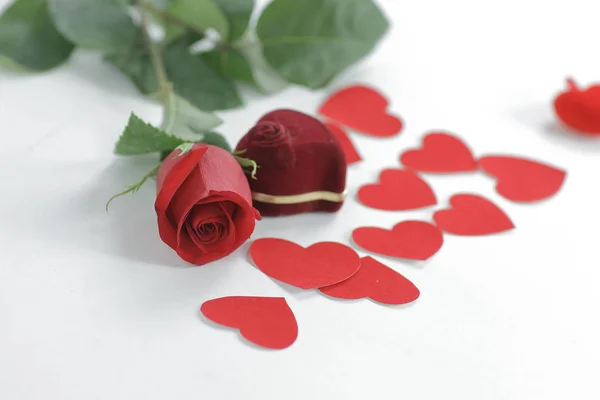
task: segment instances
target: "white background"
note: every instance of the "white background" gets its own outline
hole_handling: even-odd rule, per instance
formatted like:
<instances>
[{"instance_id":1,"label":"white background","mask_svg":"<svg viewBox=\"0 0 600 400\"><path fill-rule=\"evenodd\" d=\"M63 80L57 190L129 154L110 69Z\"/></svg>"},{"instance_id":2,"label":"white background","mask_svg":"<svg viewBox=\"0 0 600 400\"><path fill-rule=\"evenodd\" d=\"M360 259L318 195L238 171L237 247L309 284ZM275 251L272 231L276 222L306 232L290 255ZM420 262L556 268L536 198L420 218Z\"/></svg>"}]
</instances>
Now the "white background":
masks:
<instances>
[{"instance_id":1,"label":"white background","mask_svg":"<svg viewBox=\"0 0 600 400\"><path fill-rule=\"evenodd\" d=\"M478 155L494 153L525 155L566 168L569 174L562 191L553 199L534 205L517 205L495 195L493 181L479 173L456 176L426 176L440 199L438 207L418 212L386 212L363 208L352 195L338 215L309 215L265 220L258 225L253 238L276 236L307 245L324 239L348 243L353 228L370 225L388 227L410 218L430 220L434 209L444 208L450 195L467 191L489 197L508 213L518 228L511 233L477 238L446 236L443 248L427 263L408 263L377 257L415 282L423 294L414 305L398 308L381 306L369 301L344 302L279 285L260 272L247 261L248 243L230 257L205 267L189 267L158 238L153 208L154 188L150 183L137 194L115 201L108 215L103 209L107 198L142 175L155 160L119 160L111 150L131 111L158 124L160 107L142 98L125 78L91 54L77 53L67 65L49 73L25 77L0 71L0 396L1 400L187 399L411 399L505 400L510 399L598 399L600 363L600 233L600 139L579 138L556 127L550 101L571 74L584 85L600 79L599 6L593 0L545 1L421 0L417 1L381 0L394 28L371 57L339 78L325 92L291 88L271 98L249 95L247 108L220 114L226 121L221 129L233 144L264 112L284 106L312 113L329 92L350 83L364 82L382 89L391 98L391 108L407 122L403 134L387 140L351 135L366 160L349 168L349 193L374 180L383 167L397 167L399 153L418 144L426 130L449 129L465 139ZM300 331L296 344L284 351L265 351L240 339L236 332L208 325L197 311L204 300L229 295L285 296L296 314Z\"/></svg>"}]
</instances>

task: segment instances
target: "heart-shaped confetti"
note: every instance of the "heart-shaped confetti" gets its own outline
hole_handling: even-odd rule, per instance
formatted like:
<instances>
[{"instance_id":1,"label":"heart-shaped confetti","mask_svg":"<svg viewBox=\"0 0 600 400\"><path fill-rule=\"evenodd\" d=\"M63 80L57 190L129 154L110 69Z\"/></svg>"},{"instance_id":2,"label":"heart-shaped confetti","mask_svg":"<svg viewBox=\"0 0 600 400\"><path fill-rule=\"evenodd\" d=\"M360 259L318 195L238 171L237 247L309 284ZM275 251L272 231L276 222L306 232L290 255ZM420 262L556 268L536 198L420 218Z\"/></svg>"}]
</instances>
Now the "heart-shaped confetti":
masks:
<instances>
[{"instance_id":1,"label":"heart-shaped confetti","mask_svg":"<svg viewBox=\"0 0 600 400\"><path fill-rule=\"evenodd\" d=\"M361 85L357 85L342 89L332 95L320 108L318 112L322 115L350 128L359 132L379 137L387 137L395 135L401 131L402 127L402 123L400 119L395 116L388 114L387 109L389 103L387 99L375 89Z\"/></svg>"},{"instance_id":2,"label":"heart-shaped confetti","mask_svg":"<svg viewBox=\"0 0 600 400\"><path fill-rule=\"evenodd\" d=\"M359 189L358 195L358 199L366 206L378 209L395 211L416 209L431 206L437 203L436 197L430 186L416 174L410 171L393 169L383 170L380 175L378 184L371 184L363 186Z\"/></svg>"},{"instance_id":3,"label":"heart-shaped confetti","mask_svg":"<svg viewBox=\"0 0 600 400\"><path fill-rule=\"evenodd\" d=\"M437 211L434 215L434 219L438 227L445 232L457 235L472 236L485 235L503 232L513 229L514 225L508 216L497 206L490 201L478 195L464 194L454 195L450 200L451 209Z\"/></svg>"},{"instance_id":4,"label":"heart-shaped confetti","mask_svg":"<svg viewBox=\"0 0 600 400\"><path fill-rule=\"evenodd\" d=\"M409 280L394 270L368 256L361 258L361 267L357 273L350 278L338 284L318 289L323 293L334 298L347 299L354 299L369 298L379 303L393 305L406 304L414 301L419 297L420 293L419 289Z\"/></svg>"},{"instance_id":5,"label":"heart-shaped confetti","mask_svg":"<svg viewBox=\"0 0 600 400\"><path fill-rule=\"evenodd\" d=\"M314 289L335 284L347 279L356 273L360 267L360 257L353 249L340 243L328 242L320 242L305 248L295 243L286 240L274 238L266 238L254 241L250 248L250 255L254 263L263 273L276 280L304 289Z\"/></svg>"},{"instance_id":6,"label":"heart-shaped confetti","mask_svg":"<svg viewBox=\"0 0 600 400\"><path fill-rule=\"evenodd\" d=\"M473 171L477 170L477 163L470 150L458 137L442 132L435 132L426 135L423 140L422 148L415 150L408 150L402 154L400 160L403 165L409 169L434 173L448 173Z\"/></svg>"},{"instance_id":7,"label":"heart-shaped confetti","mask_svg":"<svg viewBox=\"0 0 600 400\"><path fill-rule=\"evenodd\" d=\"M337 138L341 145L343 149L345 155L346 163L349 165L361 161L362 159L360 155L356 149L350 138L343 128L337 124L332 122L326 122L325 124L333 135Z\"/></svg>"},{"instance_id":8,"label":"heart-shaped confetti","mask_svg":"<svg viewBox=\"0 0 600 400\"><path fill-rule=\"evenodd\" d=\"M404 221L394 226L392 230L388 230L375 227L364 227L358 228L353 231L352 237L355 243L360 247L368 251L379 254L399 258L417 260L427 260L437 252L441 247L443 243L443 236L440 230L435 226L429 223L421 221Z\"/></svg>"},{"instance_id":9,"label":"heart-shaped confetti","mask_svg":"<svg viewBox=\"0 0 600 400\"><path fill-rule=\"evenodd\" d=\"M298 335L298 328L295 316L284 298L266 297L231 296L210 300L202 304L201 311L204 316L214 322L229 327L239 329L241 335L249 341L263 347L273 349L285 349L294 343Z\"/></svg>"},{"instance_id":10,"label":"heart-shaped confetti","mask_svg":"<svg viewBox=\"0 0 600 400\"><path fill-rule=\"evenodd\" d=\"M508 199L517 202L534 202L548 198L556 194L561 187L566 177L566 172L562 170L534 161L522 158L501 156L487 156L479 159L479 165L486 173L497 178L497 184L496 189L499 194Z\"/></svg>"},{"instance_id":11,"label":"heart-shaped confetti","mask_svg":"<svg viewBox=\"0 0 600 400\"><path fill-rule=\"evenodd\" d=\"M560 121L569 128L580 133L592 135L600 135L600 85L593 85L584 90L579 88L573 79L567 79L568 90L558 95L554 102L555 111Z\"/></svg>"}]
</instances>

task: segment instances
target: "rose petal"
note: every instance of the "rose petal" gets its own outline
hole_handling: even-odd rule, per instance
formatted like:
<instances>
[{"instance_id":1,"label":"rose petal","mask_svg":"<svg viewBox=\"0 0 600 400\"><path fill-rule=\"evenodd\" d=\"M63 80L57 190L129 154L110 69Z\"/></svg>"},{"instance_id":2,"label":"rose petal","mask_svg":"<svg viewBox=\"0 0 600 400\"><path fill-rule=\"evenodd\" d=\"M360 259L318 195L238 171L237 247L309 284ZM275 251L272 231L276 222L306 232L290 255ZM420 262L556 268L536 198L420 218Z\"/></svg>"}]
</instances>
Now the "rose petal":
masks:
<instances>
[{"instance_id":1,"label":"rose petal","mask_svg":"<svg viewBox=\"0 0 600 400\"><path fill-rule=\"evenodd\" d=\"M196 166L181 185L173 197L167 211L167 215L173 224L177 225L180 230L184 221L188 216L194 206L206 198L210 194L204 185L204 180L201 174L200 168Z\"/></svg>"},{"instance_id":2,"label":"rose petal","mask_svg":"<svg viewBox=\"0 0 600 400\"><path fill-rule=\"evenodd\" d=\"M209 217L194 225L198 228L199 224L212 223L218 224L221 228L219 236L215 241L208 242L201 240L195 241L199 248L206 253L212 253L223 254L227 252L231 244L231 239L229 235L231 231L231 220L223 210L221 206L221 202L217 201L216 203L204 204L196 206L199 210L199 214L205 217L212 213L216 217Z\"/></svg>"},{"instance_id":3,"label":"rose petal","mask_svg":"<svg viewBox=\"0 0 600 400\"><path fill-rule=\"evenodd\" d=\"M177 225L172 223L167 216L167 208L177 190L197 164L207 151L207 148L198 148L192 150L187 154L179 157L177 153L172 153L162 164L157 177L157 189L158 193L155 203L155 208L158 219L158 225L160 237L166 244L175 249L177 245L178 238L176 227Z\"/></svg>"},{"instance_id":4,"label":"rose petal","mask_svg":"<svg viewBox=\"0 0 600 400\"><path fill-rule=\"evenodd\" d=\"M219 240L213 243L197 242L198 247L204 252L210 254L217 254L224 256L233 251L231 248L234 241L236 231L233 222L222 206L222 201L218 201L214 203L219 209L219 214L221 217L220 223L223 227ZM235 208L234 204L231 205ZM213 197L211 198L215 199L217 198Z\"/></svg>"},{"instance_id":5,"label":"rose petal","mask_svg":"<svg viewBox=\"0 0 600 400\"><path fill-rule=\"evenodd\" d=\"M197 229L193 227L187 222L185 226L187 232L194 243L199 249L205 252L209 252L209 246L219 243L224 229L223 225L214 223L204 225L211 227L214 231L210 234L200 234Z\"/></svg>"},{"instance_id":6,"label":"rose petal","mask_svg":"<svg viewBox=\"0 0 600 400\"><path fill-rule=\"evenodd\" d=\"M217 199L211 198L212 201L208 203L202 203L195 205L189 215L188 220L192 226L196 228L202 224L207 223L215 222L226 223L227 219L225 214L220 205Z\"/></svg>"},{"instance_id":7,"label":"rose petal","mask_svg":"<svg viewBox=\"0 0 600 400\"><path fill-rule=\"evenodd\" d=\"M226 230L229 223L229 220L218 203L216 202L212 203L195 205L186 222L186 226L188 233L191 228L193 235L192 240L199 245L209 245L218 242L221 238L221 233ZM199 232L204 225L218 227L219 233L215 238L215 240L204 239Z\"/></svg>"},{"instance_id":8,"label":"rose petal","mask_svg":"<svg viewBox=\"0 0 600 400\"><path fill-rule=\"evenodd\" d=\"M206 223L217 222L214 220L206 220L212 217L202 212L202 207L217 207L213 209L218 213L211 216L214 218L223 223L227 223L227 219L222 213L220 208L217 204L211 205L218 199L210 198L211 197L203 199L199 204L192 205L183 217L181 218L177 228L177 248L183 246L183 239L187 234L192 243L187 244L197 248L199 241L195 234L195 232L202 219L206 221ZM198 214L200 218L194 216L196 209ZM188 226L192 229L191 234L187 227ZM205 250L200 247L201 252ZM193 252L193 248L188 251Z\"/></svg>"},{"instance_id":9,"label":"rose petal","mask_svg":"<svg viewBox=\"0 0 600 400\"><path fill-rule=\"evenodd\" d=\"M197 207L199 211L203 205L209 205L215 203L212 207L216 207L213 211L212 217L216 217L224 224L228 223L226 219L217 203L220 201L220 198L213 196L208 195L208 196L200 200L195 204L183 210L184 213L182 217L180 217L177 229L177 246L179 246L180 239L181 233L184 228L184 226L191 216L192 213ZM207 214L203 215L201 210L199 213L200 218L196 218L197 221L193 224L194 229L200 224L201 219L205 220L211 216ZM206 223L211 222L216 222L214 221L206 221Z\"/></svg>"},{"instance_id":10,"label":"rose petal","mask_svg":"<svg viewBox=\"0 0 600 400\"><path fill-rule=\"evenodd\" d=\"M229 192L237 193L245 199L247 204L252 204L252 197L250 188L245 174L238 163L233 156L225 150L211 146L199 165L204 181L204 187L211 192Z\"/></svg>"},{"instance_id":11,"label":"rose petal","mask_svg":"<svg viewBox=\"0 0 600 400\"><path fill-rule=\"evenodd\" d=\"M155 207L162 211L166 210L173 197L177 191L208 151L208 147L198 147L179 157L179 153L173 152L162 163L157 176L157 197Z\"/></svg>"},{"instance_id":12,"label":"rose petal","mask_svg":"<svg viewBox=\"0 0 600 400\"><path fill-rule=\"evenodd\" d=\"M209 223L205 223L199 226L194 227L191 223L186 223L186 228L191 236L193 233L192 240L199 245L211 245L219 242L222 236L224 229L224 225L220 223L211 222Z\"/></svg>"},{"instance_id":13,"label":"rose petal","mask_svg":"<svg viewBox=\"0 0 600 400\"><path fill-rule=\"evenodd\" d=\"M239 247L244 242L248 239L254 230L255 223L255 219L257 215L256 210L247 203L245 199L238 194L233 192L220 192L219 196L227 199L239 206L235 209L235 213L230 216L236 229L235 240L233 246L235 248Z\"/></svg>"},{"instance_id":14,"label":"rose petal","mask_svg":"<svg viewBox=\"0 0 600 400\"><path fill-rule=\"evenodd\" d=\"M173 197L168 208L168 214L172 221L178 225L178 229L182 228L184 220L195 205L205 201L213 192L217 194L222 191L232 191L247 200L246 204L252 204L251 194L245 174L235 159L223 149L211 146L203 157L200 163L190 172Z\"/></svg>"},{"instance_id":15,"label":"rose petal","mask_svg":"<svg viewBox=\"0 0 600 400\"><path fill-rule=\"evenodd\" d=\"M231 252L233 251L232 247L235 241L236 231L236 227L232 217L236 212L238 208L235 203L228 201L218 202L228 219L226 229L223 233L222 240L223 244L227 246L226 252Z\"/></svg>"},{"instance_id":16,"label":"rose petal","mask_svg":"<svg viewBox=\"0 0 600 400\"><path fill-rule=\"evenodd\" d=\"M236 229L230 214L234 214L237 206L233 203L218 196L213 195L202 200L200 204L195 205L178 231L179 247L188 247L186 253L193 253L196 247L195 253L211 254L216 259L221 258L230 253L238 247L232 248L235 239ZM210 224L213 223L218 224L222 226L222 231L217 240L211 241L203 240L197 233L198 227L203 224ZM184 242L184 238L189 238L191 242L187 241Z\"/></svg>"}]
</instances>

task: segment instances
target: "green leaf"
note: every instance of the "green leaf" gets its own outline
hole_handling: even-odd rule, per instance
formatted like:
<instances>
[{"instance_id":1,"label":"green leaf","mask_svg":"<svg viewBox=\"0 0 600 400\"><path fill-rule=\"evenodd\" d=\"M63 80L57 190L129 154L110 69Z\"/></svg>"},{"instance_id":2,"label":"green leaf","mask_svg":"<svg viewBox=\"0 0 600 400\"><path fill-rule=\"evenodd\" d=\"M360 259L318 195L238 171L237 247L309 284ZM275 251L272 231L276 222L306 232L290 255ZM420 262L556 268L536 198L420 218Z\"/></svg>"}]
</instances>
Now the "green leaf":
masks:
<instances>
[{"instance_id":1,"label":"green leaf","mask_svg":"<svg viewBox=\"0 0 600 400\"><path fill-rule=\"evenodd\" d=\"M283 90L288 84L270 64L264 58L261 45L258 40L254 31L250 30L235 45L236 49L240 52L248 63L252 72L254 82L259 89L267 93L274 93Z\"/></svg>"},{"instance_id":2,"label":"green leaf","mask_svg":"<svg viewBox=\"0 0 600 400\"><path fill-rule=\"evenodd\" d=\"M206 111L220 110L234 108L240 106L242 102L235 87L232 82L213 70L199 57L189 52L185 36L170 44L163 52L163 57L168 78L173 85L175 92L196 107ZM130 78L143 94L155 94L158 90L158 86L148 51L144 48L138 51L134 49L126 53L116 53L105 58L108 62L112 63Z\"/></svg>"},{"instance_id":3,"label":"green leaf","mask_svg":"<svg viewBox=\"0 0 600 400\"><path fill-rule=\"evenodd\" d=\"M274 0L263 12L257 24L257 34L263 45L265 58L282 76L291 82L313 88L319 88L325 85L339 73L369 53L387 30L388 22L378 7L370 0Z\"/></svg>"},{"instance_id":4,"label":"green leaf","mask_svg":"<svg viewBox=\"0 0 600 400\"><path fill-rule=\"evenodd\" d=\"M169 134L151 125L146 123L134 114L132 113L125 129L118 141L115 148L115 153L121 155L139 155L172 150L186 141Z\"/></svg>"},{"instance_id":5,"label":"green leaf","mask_svg":"<svg viewBox=\"0 0 600 400\"><path fill-rule=\"evenodd\" d=\"M210 111L234 108L240 106L242 102L235 87L232 83L210 68L201 58L191 54L185 46L175 43L164 51L164 59L168 78L172 82L175 92L198 108L206 111Z\"/></svg>"},{"instance_id":6,"label":"green leaf","mask_svg":"<svg viewBox=\"0 0 600 400\"><path fill-rule=\"evenodd\" d=\"M216 132L204 132L202 139L198 141L213 146L219 147L231 153L231 147L227 141L224 136Z\"/></svg>"},{"instance_id":7,"label":"green leaf","mask_svg":"<svg viewBox=\"0 0 600 400\"><path fill-rule=\"evenodd\" d=\"M204 134L222 123L218 117L212 113L203 111L195 107L186 100L178 96L174 93L170 92L165 103L163 123L162 126L163 131L180 139L193 142L202 141Z\"/></svg>"},{"instance_id":8,"label":"green leaf","mask_svg":"<svg viewBox=\"0 0 600 400\"><path fill-rule=\"evenodd\" d=\"M223 39L227 39L230 43L235 41L242 37L248 28L249 22L254 6L254 0L213 0L225 15L229 23L229 37Z\"/></svg>"},{"instance_id":9,"label":"green leaf","mask_svg":"<svg viewBox=\"0 0 600 400\"><path fill-rule=\"evenodd\" d=\"M110 53L104 56L104 60L118 68L123 73L129 77L141 93L148 95L158 92L158 86L155 74L149 54L146 42L141 31L139 31L135 40L131 46L127 50Z\"/></svg>"},{"instance_id":10,"label":"green leaf","mask_svg":"<svg viewBox=\"0 0 600 400\"><path fill-rule=\"evenodd\" d=\"M197 42L203 39L204 35L198 33L198 32L187 30L186 29L183 33L174 38L165 38L165 43L169 44L173 42L177 39L176 45L183 46L189 48Z\"/></svg>"},{"instance_id":11,"label":"green leaf","mask_svg":"<svg viewBox=\"0 0 600 400\"><path fill-rule=\"evenodd\" d=\"M128 0L48 0L51 15L58 30L66 37L79 46L98 50L109 51L128 48L135 38L136 28L128 12Z\"/></svg>"},{"instance_id":12,"label":"green leaf","mask_svg":"<svg viewBox=\"0 0 600 400\"><path fill-rule=\"evenodd\" d=\"M164 43L168 43L173 41L180 37L186 33L186 29L180 25L179 25L173 23L163 22L164 28Z\"/></svg>"},{"instance_id":13,"label":"green leaf","mask_svg":"<svg viewBox=\"0 0 600 400\"><path fill-rule=\"evenodd\" d=\"M186 29L182 23L177 24L173 22L173 19L178 19L168 13L168 8L177 0L145 0L142 4L142 9L147 12L147 16L152 23L153 24L162 27L164 34L162 42L165 44L174 40L186 33ZM136 0L129 0L133 6Z\"/></svg>"},{"instance_id":14,"label":"green leaf","mask_svg":"<svg viewBox=\"0 0 600 400\"><path fill-rule=\"evenodd\" d=\"M227 51L220 51L216 50L199 54L205 63L210 66L213 70L218 71L223 76L230 79L246 82L255 85L254 77L250 65L244 56L238 51L234 49L231 49Z\"/></svg>"},{"instance_id":15,"label":"green leaf","mask_svg":"<svg viewBox=\"0 0 600 400\"><path fill-rule=\"evenodd\" d=\"M4 65L11 64L15 67L38 71L47 70L57 66L66 61L75 47L59 33L54 26L48 12L48 6L46 0L16 0L8 7L0 17L0 57L5 58Z\"/></svg>"},{"instance_id":16,"label":"green leaf","mask_svg":"<svg viewBox=\"0 0 600 400\"><path fill-rule=\"evenodd\" d=\"M115 153L122 155L138 155L158 152L163 154L167 154L186 143L201 142L220 147L230 151L231 149L223 136L210 130L219 125L222 121L213 114L197 109L184 99L171 92L168 96L165 107L164 120L160 129L146 123L134 114L131 115L128 123L115 148Z\"/></svg>"},{"instance_id":17,"label":"green leaf","mask_svg":"<svg viewBox=\"0 0 600 400\"><path fill-rule=\"evenodd\" d=\"M165 9L175 0L150 0L150 3L156 7L160 9Z\"/></svg>"},{"instance_id":18,"label":"green leaf","mask_svg":"<svg viewBox=\"0 0 600 400\"><path fill-rule=\"evenodd\" d=\"M186 100L170 91L166 101L162 129L166 132L174 136L187 142L200 142L219 147L231 152L231 148L223 136L210 130L221 124L222 120L212 113L203 111L193 106Z\"/></svg>"},{"instance_id":19,"label":"green leaf","mask_svg":"<svg viewBox=\"0 0 600 400\"><path fill-rule=\"evenodd\" d=\"M226 17L213 0L175 0L168 8L169 14L185 23L189 27L201 32L209 28L216 30L222 38L227 38L229 34L229 23Z\"/></svg>"}]
</instances>

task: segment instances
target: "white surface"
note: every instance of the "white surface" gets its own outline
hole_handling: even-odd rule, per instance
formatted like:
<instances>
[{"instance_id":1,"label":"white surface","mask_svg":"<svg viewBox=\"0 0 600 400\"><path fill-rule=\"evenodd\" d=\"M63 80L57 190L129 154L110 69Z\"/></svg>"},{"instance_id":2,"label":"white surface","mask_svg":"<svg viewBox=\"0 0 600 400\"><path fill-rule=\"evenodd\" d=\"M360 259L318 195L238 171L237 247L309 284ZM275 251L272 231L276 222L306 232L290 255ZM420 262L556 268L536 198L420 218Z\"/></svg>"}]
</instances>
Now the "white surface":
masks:
<instances>
[{"instance_id":1,"label":"white surface","mask_svg":"<svg viewBox=\"0 0 600 400\"><path fill-rule=\"evenodd\" d=\"M560 195L538 205L516 205L493 193L494 182L481 174L427 178L444 208L451 194L467 191L486 195L506 210L518 227L513 233L472 239L446 235L443 249L426 264L410 264L377 257L415 281L423 294L413 306L396 309L365 301L345 303L279 285L250 265L245 258L248 244L228 259L200 268L188 267L157 238L151 184L133 196L116 201L107 215L103 209L106 199L142 174L153 161L118 160L110 153L130 111L158 123L159 107L141 98L127 80L92 56L78 53L68 65L45 75L19 77L0 71L0 185L0 398L4 400L312 399L461 399L465 400L552 399L597 399L600 358L598 224L600 220L600 141L578 139L554 129L550 101L569 73L584 84L600 79L597 20L599 4L590 0L551 1L509 0L497 3L475 0L380 1L395 25L374 56L333 83L331 90L348 83L365 82L382 88L392 98L392 108L407 121L403 135L387 140L353 135L366 161L350 168L349 186L352 194L360 185L374 180L381 168L398 166L398 153L419 143L425 130L442 128L458 132L477 153L513 153L549 161L570 171ZM295 345L284 351L265 351L243 342L235 332L206 325L197 311L204 300L227 295L286 296L299 321L300 335ZM364 208L352 197L336 216L312 215L266 220L259 224L253 238L279 236L307 245L320 240L348 241L353 228L366 225L389 227L406 218L430 219L435 208L419 212L384 212ZM313 113L326 93L294 88L272 98L252 99L247 109L220 114L227 120L223 130L234 143L264 111L287 106Z\"/></svg>"}]
</instances>

